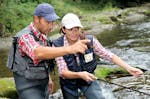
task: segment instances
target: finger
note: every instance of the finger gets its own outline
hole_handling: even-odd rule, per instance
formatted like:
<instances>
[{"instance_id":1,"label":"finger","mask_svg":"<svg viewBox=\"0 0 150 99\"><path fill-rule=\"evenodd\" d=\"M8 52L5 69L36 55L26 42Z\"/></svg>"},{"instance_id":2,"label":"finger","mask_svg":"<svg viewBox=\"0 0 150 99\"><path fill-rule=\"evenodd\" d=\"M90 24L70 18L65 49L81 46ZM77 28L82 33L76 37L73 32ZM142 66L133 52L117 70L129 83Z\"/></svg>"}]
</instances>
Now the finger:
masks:
<instances>
[{"instance_id":1,"label":"finger","mask_svg":"<svg viewBox=\"0 0 150 99\"><path fill-rule=\"evenodd\" d=\"M85 54L85 52L86 48L82 47L81 47L78 49L80 53Z\"/></svg>"},{"instance_id":2,"label":"finger","mask_svg":"<svg viewBox=\"0 0 150 99\"><path fill-rule=\"evenodd\" d=\"M90 43L90 40L88 39L83 39L85 40L81 40L80 39L81 43L85 44Z\"/></svg>"},{"instance_id":3,"label":"finger","mask_svg":"<svg viewBox=\"0 0 150 99\"><path fill-rule=\"evenodd\" d=\"M50 82L49 85L49 94L52 94L53 92L53 88L54 86L52 82Z\"/></svg>"},{"instance_id":4,"label":"finger","mask_svg":"<svg viewBox=\"0 0 150 99\"><path fill-rule=\"evenodd\" d=\"M49 94L52 94L53 92L53 88L49 88Z\"/></svg>"},{"instance_id":5,"label":"finger","mask_svg":"<svg viewBox=\"0 0 150 99\"><path fill-rule=\"evenodd\" d=\"M92 76L90 77L94 80L98 79L96 78L98 77Z\"/></svg>"},{"instance_id":6,"label":"finger","mask_svg":"<svg viewBox=\"0 0 150 99\"><path fill-rule=\"evenodd\" d=\"M143 74L143 71L139 70L138 70L134 71L134 72L139 75Z\"/></svg>"},{"instance_id":7,"label":"finger","mask_svg":"<svg viewBox=\"0 0 150 99\"><path fill-rule=\"evenodd\" d=\"M89 77L86 81L89 82L95 81L93 79Z\"/></svg>"},{"instance_id":8,"label":"finger","mask_svg":"<svg viewBox=\"0 0 150 99\"><path fill-rule=\"evenodd\" d=\"M50 95L52 93L50 85L48 89L49 93Z\"/></svg>"},{"instance_id":9,"label":"finger","mask_svg":"<svg viewBox=\"0 0 150 99\"><path fill-rule=\"evenodd\" d=\"M84 50L88 49L87 45L80 43L80 48L82 51L86 51Z\"/></svg>"},{"instance_id":10,"label":"finger","mask_svg":"<svg viewBox=\"0 0 150 99\"><path fill-rule=\"evenodd\" d=\"M82 46L84 49L84 50L88 49L87 45L82 44Z\"/></svg>"},{"instance_id":11,"label":"finger","mask_svg":"<svg viewBox=\"0 0 150 99\"><path fill-rule=\"evenodd\" d=\"M91 78L95 80L96 79L98 78L94 75L92 73L91 75L90 73Z\"/></svg>"},{"instance_id":12,"label":"finger","mask_svg":"<svg viewBox=\"0 0 150 99\"><path fill-rule=\"evenodd\" d=\"M141 70L138 72L141 74L145 73Z\"/></svg>"}]
</instances>

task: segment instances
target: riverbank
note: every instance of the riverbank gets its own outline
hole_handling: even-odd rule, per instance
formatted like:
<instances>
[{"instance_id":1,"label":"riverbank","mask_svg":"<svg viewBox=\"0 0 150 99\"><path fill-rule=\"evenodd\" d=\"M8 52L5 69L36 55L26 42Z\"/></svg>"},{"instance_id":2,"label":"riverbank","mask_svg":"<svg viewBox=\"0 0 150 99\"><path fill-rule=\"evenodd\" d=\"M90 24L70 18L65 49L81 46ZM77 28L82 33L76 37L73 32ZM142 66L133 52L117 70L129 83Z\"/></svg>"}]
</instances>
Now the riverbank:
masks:
<instances>
[{"instance_id":1,"label":"riverbank","mask_svg":"<svg viewBox=\"0 0 150 99\"><path fill-rule=\"evenodd\" d=\"M82 16L82 18L81 19L85 27L85 31L88 33L94 34L95 35L104 31L110 30L114 28L118 25L121 25L132 24L131 22L130 24L130 20L128 23L126 23L123 21L122 22L120 17L119 19L117 16L119 14L115 14L120 12L118 11L120 10L113 12L105 12L97 14L97 13L90 16L91 15L86 15ZM133 19L137 18L135 22L144 20L144 19L148 17L148 14L143 13L139 15L141 16L140 18L138 14L136 14L136 18L135 16L134 13L140 13L136 11L131 8L127 8L129 9L133 12L131 13L128 9L127 12L128 10L131 14L132 15L128 14L130 15L127 14L128 18L126 17L122 17L122 18L122 20L125 19L123 20L127 19L133 20ZM119 24L117 23L116 22L116 21L108 24L105 24L105 21L104 23L98 20L102 14L106 17L107 20L107 17L110 21L111 22L110 18L111 18L112 15L114 15L116 17L113 19L117 18L117 20L121 21ZM0 46L1 49L5 48L9 48L11 44L11 37L7 38L2 38L0 41L3 43ZM127 79L129 78L131 80L129 81L128 81L126 85L128 85L128 83L130 83L132 79L136 79L135 78L129 77ZM86 21L86 17L87 17L89 16L92 18L90 19L88 20L90 21ZM125 93L129 91L128 90L124 90L122 93L127 94ZM123 16L123 11L127 10L125 8L120 15ZM116 92L115 91L115 95L117 93L118 96L121 94ZM55 96L57 96L59 92L57 94L57 92L53 95L54 97L56 93L57 95ZM118 83L122 84L122 82L115 82ZM58 36L54 35L54 38ZM118 79L118 81L123 81L119 79ZM144 84L140 82L139 86L141 84ZM52 98L55 99L59 99L57 98ZM150 81L148 80L150 79L146 80L146 81ZM133 9L138 9L136 8L135 8ZM140 8L139 8L140 10L142 9ZM144 10L143 10L141 11L146 11ZM61 94L60 94L61 96L63 95ZM111 13L115 13L114 14L113 14ZM134 87L136 87L135 85ZM122 95L123 97L123 94Z\"/></svg>"},{"instance_id":2,"label":"riverbank","mask_svg":"<svg viewBox=\"0 0 150 99\"><path fill-rule=\"evenodd\" d=\"M142 76L137 78L132 76L116 78L112 78L110 82L110 80L99 79L102 90L103 95L108 99L127 99L128 96L129 98L130 99L149 99L150 93L150 75L149 77L150 73L149 70L142 75ZM17 94L15 90L15 86L14 83L13 78L4 78L0 80L0 83L4 85L2 86L4 87L0 86L1 89L0 94L0 99L15 99L17 98ZM61 90L59 88L56 92L49 96L49 99L63 99ZM80 99L85 99L81 97L83 96L81 95Z\"/></svg>"},{"instance_id":3,"label":"riverbank","mask_svg":"<svg viewBox=\"0 0 150 99\"><path fill-rule=\"evenodd\" d=\"M117 26L130 24L134 24L134 23L142 21L150 17L150 13L149 9L150 7L150 3L146 4L143 4L143 5L139 7L135 7L123 9L115 9L111 11L97 12L91 15L87 15L87 16L85 14L85 18L87 17L90 16L91 18L91 22L87 21L86 19L83 19L84 25L85 23L85 28L87 28L86 32L92 34L97 34L102 32L105 31L111 30Z\"/></svg>"},{"instance_id":4,"label":"riverbank","mask_svg":"<svg viewBox=\"0 0 150 99\"><path fill-rule=\"evenodd\" d=\"M150 13L149 9L150 7L150 3L146 3L148 4L143 4L143 5L139 7L135 7L123 9L113 9L110 11L105 10L103 11L98 11L94 13L87 13L80 16L79 16L84 27L85 33L89 34L93 34L94 35L98 34L102 32L111 30L116 27L122 25L131 24L145 20L145 19L150 17ZM0 38L1 46L0 44L0 49L7 48L9 48L11 44L12 39L11 37L8 37L4 38ZM56 38L60 35L55 34L51 36L53 37L51 38ZM57 31L59 30L58 27L54 29Z\"/></svg>"}]
</instances>

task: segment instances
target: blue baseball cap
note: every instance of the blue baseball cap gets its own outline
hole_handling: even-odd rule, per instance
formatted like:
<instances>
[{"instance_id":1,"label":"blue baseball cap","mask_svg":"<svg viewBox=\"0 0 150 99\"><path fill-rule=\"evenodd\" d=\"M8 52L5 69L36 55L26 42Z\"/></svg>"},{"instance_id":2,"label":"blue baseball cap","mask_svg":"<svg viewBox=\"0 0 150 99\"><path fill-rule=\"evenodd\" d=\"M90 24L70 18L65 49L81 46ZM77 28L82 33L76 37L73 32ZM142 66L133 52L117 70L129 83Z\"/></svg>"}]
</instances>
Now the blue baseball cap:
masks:
<instances>
[{"instance_id":1,"label":"blue baseball cap","mask_svg":"<svg viewBox=\"0 0 150 99\"><path fill-rule=\"evenodd\" d=\"M50 21L54 21L60 18L58 17L60 16L57 16L54 10L53 6L47 3L41 3L43 4L39 4L36 8L34 14L34 15L42 17L44 17L44 19L45 19L50 22Z\"/></svg>"}]
</instances>

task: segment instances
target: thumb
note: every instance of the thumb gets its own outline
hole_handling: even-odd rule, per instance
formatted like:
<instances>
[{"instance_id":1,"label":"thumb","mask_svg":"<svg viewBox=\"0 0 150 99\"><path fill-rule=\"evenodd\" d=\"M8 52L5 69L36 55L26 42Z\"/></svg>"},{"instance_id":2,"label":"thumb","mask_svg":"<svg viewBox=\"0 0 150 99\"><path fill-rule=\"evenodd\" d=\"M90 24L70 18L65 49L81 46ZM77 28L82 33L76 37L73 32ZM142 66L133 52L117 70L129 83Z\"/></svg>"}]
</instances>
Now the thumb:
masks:
<instances>
[{"instance_id":1,"label":"thumb","mask_svg":"<svg viewBox=\"0 0 150 99\"><path fill-rule=\"evenodd\" d=\"M96 75L91 74L90 73L90 77L95 80L96 79L98 78L95 76Z\"/></svg>"}]
</instances>

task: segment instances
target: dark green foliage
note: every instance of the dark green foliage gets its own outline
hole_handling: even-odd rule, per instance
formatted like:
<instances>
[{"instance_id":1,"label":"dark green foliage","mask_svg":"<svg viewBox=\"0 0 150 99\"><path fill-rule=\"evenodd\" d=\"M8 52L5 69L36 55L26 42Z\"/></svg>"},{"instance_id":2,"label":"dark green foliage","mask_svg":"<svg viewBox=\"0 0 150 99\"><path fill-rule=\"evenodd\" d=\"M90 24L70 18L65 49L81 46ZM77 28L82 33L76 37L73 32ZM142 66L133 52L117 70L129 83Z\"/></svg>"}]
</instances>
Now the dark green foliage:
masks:
<instances>
[{"instance_id":1,"label":"dark green foliage","mask_svg":"<svg viewBox=\"0 0 150 99\"><path fill-rule=\"evenodd\" d=\"M85 12L100 10L111 7L118 7L123 8L130 5L130 6L135 5L139 5L146 2L150 2L149 0L0 0L0 37L8 36L14 34L23 28L27 25L32 21L33 21L33 12L36 6L40 3L46 2L51 4L53 5L55 9L57 14L61 17L65 14L69 12L71 12L81 15Z\"/></svg>"},{"instance_id":2,"label":"dark green foliage","mask_svg":"<svg viewBox=\"0 0 150 99\"><path fill-rule=\"evenodd\" d=\"M11 1L3 3L1 6L0 13L0 23L4 25L5 27L5 35L9 34L8 35L10 34L8 33L14 33L18 31L26 25L30 23L27 23L32 20L32 16L31 18L33 11L33 7L34 7L36 6L32 4L32 6L30 3L22 4L17 3L19 4L17 4L12 0Z\"/></svg>"},{"instance_id":3,"label":"dark green foliage","mask_svg":"<svg viewBox=\"0 0 150 99\"><path fill-rule=\"evenodd\" d=\"M41 3L45 1L49 2L47 1L49 0L0 0L0 24L3 24L1 25L0 26L0 31L3 31L3 33L0 33L0 36L6 36L11 35L17 32L23 28L31 22L33 21L33 14L34 10L38 3Z\"/></svg>"}]
</instances>

